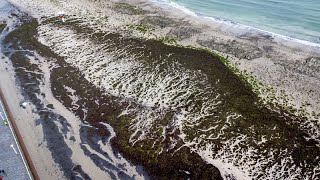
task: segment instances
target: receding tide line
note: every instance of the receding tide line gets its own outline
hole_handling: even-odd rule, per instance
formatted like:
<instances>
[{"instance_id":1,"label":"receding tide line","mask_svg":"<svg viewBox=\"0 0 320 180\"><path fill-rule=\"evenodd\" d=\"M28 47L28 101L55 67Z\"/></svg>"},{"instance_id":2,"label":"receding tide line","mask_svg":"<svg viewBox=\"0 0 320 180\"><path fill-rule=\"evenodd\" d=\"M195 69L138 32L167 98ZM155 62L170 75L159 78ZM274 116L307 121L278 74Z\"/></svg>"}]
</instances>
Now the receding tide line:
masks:
<instances>
[{"instance_id":1,"label":"receding tide line","mask_svg":"<svg viewBox=\"0 0 320 180\"><path fill-rule=\"evenodd\" d=\"M175 2L163 0L155 0L154 3L159 3L164 4L179 10L194 17L204 18L212 21L216 23L224 24L224 25L232 27L237 25L239 29L244 29L251 30L255 31L259 33L263 33L267 35L271 35L273 37L280 38L284 40L289 41L300 44L309 46L311 47L320 48L320 44L318 43L313 42L301 39L299 39L284 35L265 30L254 27L229 20L202 14L193 11L184 6L181 5Z\"/></svg>"},{"instance_id":2,"label":"receding tide line","mask_svg":"<svg viewBox=\"0 0 320 180\"><path fill-rule=\"evenodd\" d=\"M23 141L23 139L18 128L14 118L13 117L8 105L6 101L5 100L4 95L0 87L0 104L4 111L5 117L8 123L13 136L19 151L21 157L28 173L29 178L32 180L40 180L35 167L27 150L26 146Z\"/></svg>"}]
</instances>

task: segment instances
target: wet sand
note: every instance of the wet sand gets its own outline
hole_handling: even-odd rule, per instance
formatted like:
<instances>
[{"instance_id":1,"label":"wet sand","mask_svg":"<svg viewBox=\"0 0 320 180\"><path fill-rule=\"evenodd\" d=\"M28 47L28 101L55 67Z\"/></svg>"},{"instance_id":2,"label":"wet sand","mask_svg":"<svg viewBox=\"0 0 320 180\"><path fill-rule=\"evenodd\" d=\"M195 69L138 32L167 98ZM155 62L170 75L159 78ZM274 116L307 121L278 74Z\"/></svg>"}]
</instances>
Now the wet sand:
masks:
<instances>
[{"instance_id":1,"label":"wet sand","mask_svg":"<svg viewBox=\"0 0 320 180\"><path fill-rule=\"evenodd\" d=\"M320 112L319 81L320 75L318 71L320 67L319 59L320 55L320 45L311 46L260 31L255 31L248 28L241 27L240 25L216 21L199 16L190 15L178 9L164 5L160 6L150 2L151 1L135 1L134 4L151 11L150 15L145 15L150 18L155 17L165 22L167 18L171 18L172 23L166 26L160 27L155 24L153 20L148 23L155 26L155 34L163 34L177 39L179 44L196 46L197 47L206 47L217 52L235 63L240 70L251 72L256 78L267 86L273 87L278 92L275 94L281 94L280 91L284 91L290 97L289 100L295 107L299 109L304 105L309 114ZM146 18L142 18L144 23Z\"/></svg>"}]
</instances>

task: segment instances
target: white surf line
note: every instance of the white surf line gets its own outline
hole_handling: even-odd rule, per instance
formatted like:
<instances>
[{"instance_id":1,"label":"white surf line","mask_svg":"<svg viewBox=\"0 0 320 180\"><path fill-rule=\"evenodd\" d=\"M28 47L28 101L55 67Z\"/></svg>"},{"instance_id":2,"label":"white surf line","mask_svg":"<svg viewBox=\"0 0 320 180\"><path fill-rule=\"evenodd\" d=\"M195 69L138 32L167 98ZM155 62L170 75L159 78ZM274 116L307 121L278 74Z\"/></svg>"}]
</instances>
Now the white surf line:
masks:
<instances>
[{"instance_id":1,"label":"white surf line","mask_svg":"<svg viewBox=\"0 0 320 180\"><path fill-rule=\"evenodd\" d=\"M31 174L29 167L26 162L26 160L21 150L20 144L18 143L17 138L13 130L11 122L9 120L4 107L1 99L0 98L0 103L1 107L3 110L5 116L5 120L4 118L3 121L7 121L9 125L10 129L11 132L14 138L14 140L18 149L20 155L26 168L28 175L30 179L30 180L34 180L34 179Z\"/></svg>"}]
</instances>

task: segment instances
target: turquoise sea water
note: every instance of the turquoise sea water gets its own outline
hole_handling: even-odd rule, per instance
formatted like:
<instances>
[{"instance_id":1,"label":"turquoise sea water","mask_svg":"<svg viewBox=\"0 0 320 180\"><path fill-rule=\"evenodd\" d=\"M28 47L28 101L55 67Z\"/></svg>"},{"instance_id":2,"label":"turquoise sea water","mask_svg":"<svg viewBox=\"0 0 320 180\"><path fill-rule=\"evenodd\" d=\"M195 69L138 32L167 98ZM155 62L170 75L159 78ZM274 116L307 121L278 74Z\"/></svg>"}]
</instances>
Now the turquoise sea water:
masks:
<instances>
[{"instance_id":1,"label":"turquoise sea water","mask_svg":"<svg viewBox=\"0 0 320 180\"><path fill-rule=\"evenodd\" d=\"M320 43L320 0L168 0L168 2L174 5L179 5L192 11L199 15L207 16L225 20L249 26L263 30L297 39L304 40L315 43Z\"/></svg>"}]
</instances>

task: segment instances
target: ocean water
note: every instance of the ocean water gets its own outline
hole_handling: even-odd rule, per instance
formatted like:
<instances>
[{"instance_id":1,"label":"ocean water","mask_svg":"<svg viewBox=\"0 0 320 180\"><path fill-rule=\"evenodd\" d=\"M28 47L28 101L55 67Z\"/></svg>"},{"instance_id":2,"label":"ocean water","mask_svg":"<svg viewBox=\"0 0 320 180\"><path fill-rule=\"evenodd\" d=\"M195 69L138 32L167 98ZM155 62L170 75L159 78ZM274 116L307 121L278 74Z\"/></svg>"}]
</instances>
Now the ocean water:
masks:
<instances>
[{"instance_id":1,"label":"ocean water","mask_svg":"<svg viewBox=\"0 0 320 180\"><path fill-rule=\"evenodd\" d=\"M256 28L262 30L278 34L292 38L320 44L320 0L222 0L167 0L165 1L177 7L186 8L198 15L211 17L222 20L228 20L228 21Z\"/></svg>"}]
</instances>

